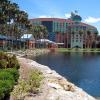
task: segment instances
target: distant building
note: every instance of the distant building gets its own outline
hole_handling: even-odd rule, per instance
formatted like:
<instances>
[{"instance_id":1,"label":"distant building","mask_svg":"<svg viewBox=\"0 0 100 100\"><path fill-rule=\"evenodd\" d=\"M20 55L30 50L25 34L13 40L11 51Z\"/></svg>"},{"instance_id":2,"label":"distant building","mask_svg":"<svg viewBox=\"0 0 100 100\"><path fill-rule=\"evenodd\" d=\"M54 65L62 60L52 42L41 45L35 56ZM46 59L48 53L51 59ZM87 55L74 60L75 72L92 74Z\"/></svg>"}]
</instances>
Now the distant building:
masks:
<instances>
[{"instance_id":1,"label":"distant building","mask_svg":"<svg viewBox=\"0 0 100 100\"><path fill-rule=\"evenodd\" d=\"M49 33L48 38L48 39L57 43L64 43L64 47L67 48L91 48L95 47L97 34L98 34L97 28L95 27L82 22L81 23L82 19L81 16L76 13L77 12L73 13L72 11L71 16L69 19L53 18L38 18L32 19L30 20L32 24L37 26L39 25L43 25L47 27Z\"/></svg>"},{"instance_id":2,"label":"distant building","mask_svg":"<svg viewBox=\"0 0 100 100\"><path fill-rule=\"evenodd\" d=\"M7 42L7 37L3 35L0 35L0 49L4 49L7 43L6 40Z\"/></svg>"},{"instance_id":3,"label":"distant building","mask_svg":"<svg viewBox=\"0 0 100 100\"><path fill-rule=\"evenodd\" d=\"M36 39L35 45L36 43L36 48L57 48L58 45L54 42L47 39L38 39L37 41Z\"/></svg>"},{"instance_id":4,"label":"distant building","mask_svg":"<svg viewBox=\"0 0 100 100\"><path fill-rule=\"evenodd\" d=\"M21 38L21 40L25 42L26 49L27 48L34 48L35 46L35 40L32 34L24 34Z\"/></svg>"}]
</instances>

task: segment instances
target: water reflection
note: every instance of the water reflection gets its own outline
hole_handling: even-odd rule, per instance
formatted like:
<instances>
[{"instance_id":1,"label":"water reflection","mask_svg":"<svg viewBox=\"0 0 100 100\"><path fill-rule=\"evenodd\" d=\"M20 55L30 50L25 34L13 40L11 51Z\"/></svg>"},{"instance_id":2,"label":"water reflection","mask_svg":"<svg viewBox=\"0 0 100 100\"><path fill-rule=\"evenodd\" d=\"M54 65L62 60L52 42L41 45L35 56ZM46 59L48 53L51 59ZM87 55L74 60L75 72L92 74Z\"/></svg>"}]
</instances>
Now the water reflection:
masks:
<instances>
[{"instance_id":1,"label":"water reflection","mask_svg":"<svg viewBox=\"0 0 100 100\"><path fill-rule=\"evenodd\" d=\"M75 53L71 52L69 53L51 53L44 55L34 58L33 59L40 63L48 66L52 69L57 71L57 72L65 77L70 81L77 85L78 86L82 88L90 94L94 96L100 96L100 53L85 53L87 52L83 53L79 53L77 52Z\"/></svg>"}]
</instances>

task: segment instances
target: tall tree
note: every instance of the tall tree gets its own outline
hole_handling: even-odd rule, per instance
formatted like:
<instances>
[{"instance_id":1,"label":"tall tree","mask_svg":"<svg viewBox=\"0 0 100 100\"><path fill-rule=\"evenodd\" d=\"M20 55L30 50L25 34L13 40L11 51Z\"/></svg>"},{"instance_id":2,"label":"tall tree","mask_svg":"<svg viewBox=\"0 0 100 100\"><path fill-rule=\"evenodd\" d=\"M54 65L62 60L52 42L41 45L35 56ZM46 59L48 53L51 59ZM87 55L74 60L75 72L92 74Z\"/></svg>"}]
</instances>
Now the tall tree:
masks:
<instances>
[{"instance_id":1,"label":"tall tree","mask_svg":"<svg viewBox=\"0 0 100 100\"><path fill-rule=\"evenodd\" d=\"M94 33L95 37L95 42L94 40L95 44L95 49L97 46L97 41L98 31Z\"/></svg>"},{"instance_id":2,"label":"tall tree","mask_svg":"<svg viewBox=\"0 0 100 100\"><path fill-rule=\"evenodd\" d=\"M90 48L92 47L91 42L92 42L91 31L88 30L87 33L87 47Z\"/></svg>"},{"instance_id":3,"label":"tall tree","mask_svg":"<svg viewBox=\"0 0 100 100\"><path fill-rule=\"evenodd\" d=\"M21 36L21 32L24 33L23 30L28 30L26 26L25 28L25 26L28 21L28 16L26 12L20 10L18 5L17 4L12 2L8 0L0 0L0 35L1 33L5 35L6 33L6 36L9 36L13 38L16 38Z\"/></svg>"}]
</instances>

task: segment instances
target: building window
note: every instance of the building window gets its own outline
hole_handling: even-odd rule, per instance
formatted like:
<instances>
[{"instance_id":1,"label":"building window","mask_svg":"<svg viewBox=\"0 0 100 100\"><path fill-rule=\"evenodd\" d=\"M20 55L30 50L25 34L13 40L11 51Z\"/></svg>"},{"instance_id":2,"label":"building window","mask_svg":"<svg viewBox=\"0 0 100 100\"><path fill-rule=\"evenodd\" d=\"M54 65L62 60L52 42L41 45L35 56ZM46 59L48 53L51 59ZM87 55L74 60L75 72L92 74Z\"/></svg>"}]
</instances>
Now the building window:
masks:
<instances>
[{"instance_id":1,"label":"building window","mask_svg":"<svg viewBox=\"0 0 100 100\"><path fill-rule=\"evenodd\" d=\"M83 27L83 30L86 30L86 27Z\"/></svg>"},{"instance_id":2,"label":"building window","mask_svg":"<svg viewBox=\"0 0 100 100\"><path fill-rule=\"evenodd\" d=\"M75 41L78 42L78 40Z\"/></svg>"},{"instance_id":3,"label":"building window","mask_svg":"<svg viewBox=\"0 0 100 100\"><path fill-rule=\"evenodd\" d=\"M78 35L75 36L78 37Z\"/></svg>"},{"instance_id":4,"label":"building window","mask_svg":"<svg viewBox=\"0 0 100 100\"><path fill-rule=\"evenodd\" d=\"M75 24L79 24L79 22L75 22Z\"/></svg>"}]
</instances>

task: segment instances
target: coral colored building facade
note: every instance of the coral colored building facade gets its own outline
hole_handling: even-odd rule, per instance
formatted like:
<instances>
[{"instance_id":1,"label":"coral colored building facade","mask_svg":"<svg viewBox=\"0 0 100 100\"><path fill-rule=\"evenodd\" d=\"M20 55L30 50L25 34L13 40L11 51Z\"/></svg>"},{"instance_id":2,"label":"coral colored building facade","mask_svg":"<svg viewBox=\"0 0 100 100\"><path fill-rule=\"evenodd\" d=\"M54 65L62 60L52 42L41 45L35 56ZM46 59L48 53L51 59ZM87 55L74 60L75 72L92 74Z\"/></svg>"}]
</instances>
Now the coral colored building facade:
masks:
<instances>
[{"instance_id":1,"label":"coral colored building facade","mask_svg":"<svg viewBox=\"0 0 100 100\"><path fill-rule=\"evenodd\" d=\"M33 25L42 25L46 26L49 33L48 34L48 39L57 43L64 43L64 47L67 48L72 48L76 47L83 48L91 48L94 46L92 45L96 43L96 37L98 33L97 29L93 26L86 24L80 21L83 19L77 14L75 13L71 13L71 17L69 19L53 18L38 18L32 19L30 20Z\"/></svg>"}]
</instances>

